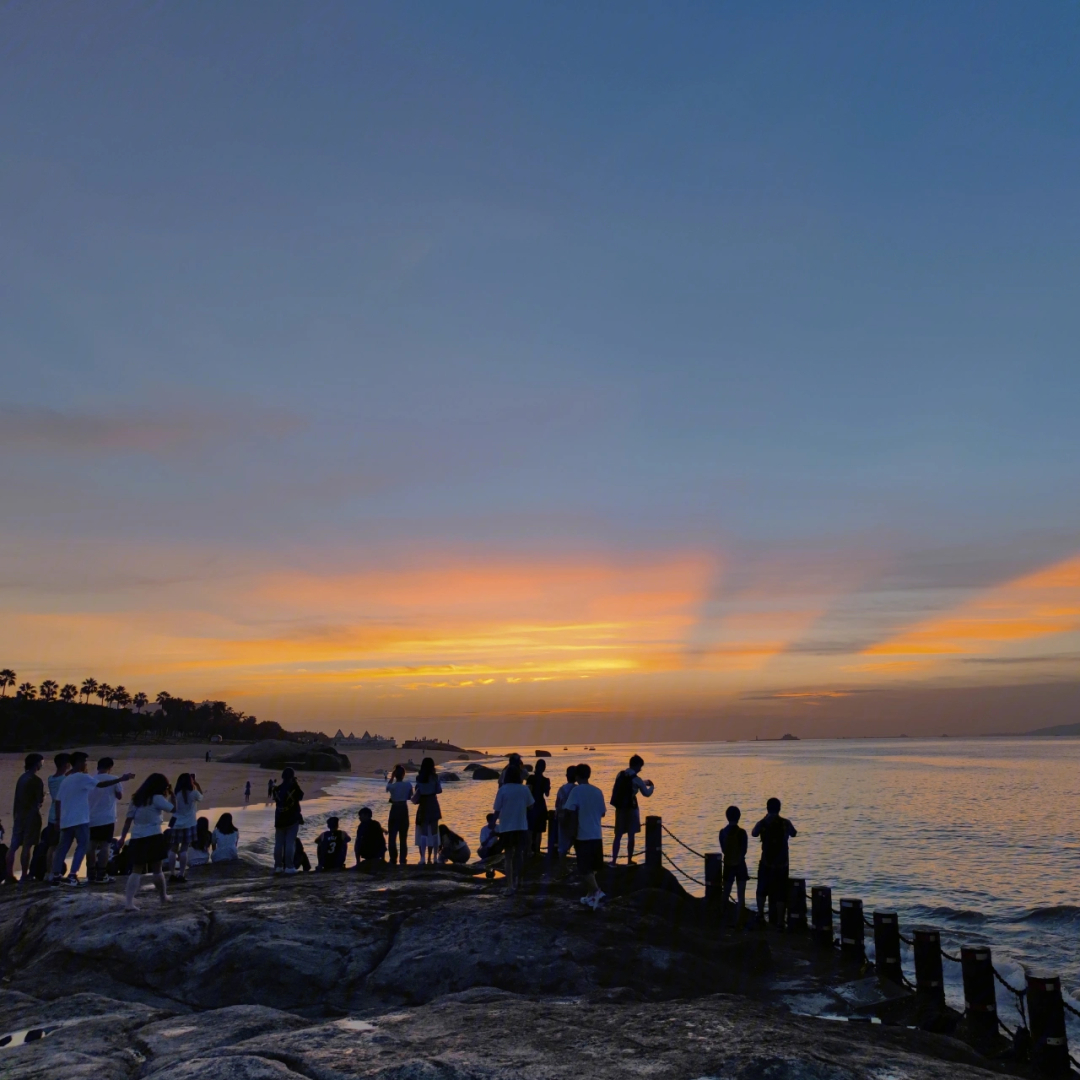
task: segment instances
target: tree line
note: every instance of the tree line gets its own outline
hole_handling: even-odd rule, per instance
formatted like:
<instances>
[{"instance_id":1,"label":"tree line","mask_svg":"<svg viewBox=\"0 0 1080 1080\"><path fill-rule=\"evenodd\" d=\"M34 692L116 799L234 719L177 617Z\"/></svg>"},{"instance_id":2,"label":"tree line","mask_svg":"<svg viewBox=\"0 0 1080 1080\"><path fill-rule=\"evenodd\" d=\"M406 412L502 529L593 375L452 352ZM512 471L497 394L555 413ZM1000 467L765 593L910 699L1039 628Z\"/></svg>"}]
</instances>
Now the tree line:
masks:
<instances>
[{"instance_id":1,"label":"tree line","mask_svg":"<svg viewBox=\"0 0 1080 1080\"><path fill-rule=\"evenodd\" d=\"M296 739L298 734L285 731L277 722L262 721L221 701L196 702L161 690L153 699L159 708L147 712L151 700L145 692L130 693L123 685L114 686L90 677L78 684L47 679L36 686L27 680L19 684L16 672L7 668L0 670L0 707L7 721L0 732L0 743L13 749L24 745L44 746L74 738L131 738L143 733L164 737L211 738L246 740L265 739ZM9 687L15 690L14 696L8 697Z\"/></svg>"}]
</instances>

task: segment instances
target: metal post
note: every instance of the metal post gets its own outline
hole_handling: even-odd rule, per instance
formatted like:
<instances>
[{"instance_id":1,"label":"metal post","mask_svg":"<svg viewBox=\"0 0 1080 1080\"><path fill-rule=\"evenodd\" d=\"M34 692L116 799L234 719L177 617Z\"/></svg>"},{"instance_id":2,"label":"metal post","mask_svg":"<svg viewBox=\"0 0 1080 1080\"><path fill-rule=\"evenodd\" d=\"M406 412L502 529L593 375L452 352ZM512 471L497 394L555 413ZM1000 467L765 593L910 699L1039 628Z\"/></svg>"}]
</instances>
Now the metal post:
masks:
<instances>
[{"instance_id":1,"label":"metal post","mask_svg":"<svg viewBox=\"0 0 1080 1080\"><path fill-rule=\"evenodd\" d=\"M873 917L874 927L875 959L876 970L879 976L900 985L903 985L898 915L892 912L875 912Z\"/></svg>"},{"instance_id":2,"label":"metal post","mask_svg":"<svg viewBox=\"0 0 1080 1080\"><path fill-rule=\"evenodd\" d=\"M807 924L806 881L802 878L789 878L787 889L787 925L789 930L806 930Z\"/></svg>"},{"instance_id":3,"label":"metal post","mask_svg":"<svg viewBox=\"0 0 1080 1080\"><path fill-rule=\"evenodd\" d=\"M939 931L931 929L915 929L913 936L913 946L916 976L917 995L943 1002L945 997L940 939Z\"/></svg>"},{"instance_id":4,"label":"metal post","mask_svg":"<svg viewBox=\"0 0 1080 1080\"><path fill-rule=\"evenodd\" d=\"M547 810L547 853L548 857L553 859L558 857L558 823L556 811L552 810Z\"/></svg>"},{"instance_id":5,"label":"metal post","mask_svg":"<svg viewBox=\"0 0 1080 1080\"><path fill-rule=\"evenodd\" d=\"M819 943L831 947L833 943L833 920L831 887L823 886L814 886L811 890L811 919L814 936Z\"/></svg>"},{"instance_id":6,"label":"metal post","mask_svg":"<svg viewBox=\"0 0 1080 1080\"><path fill-rule=\"evenodd\" d=\"M980 1043L994 1042L998 1034L998 1020L991 950L986 947L962 946L961 958L965 1003L965 1017L973 1042Z\"/></svg>"},{"instance_id":7,"label":"metal post","mask_svg":"<svg viewBox=\"0 0 1080 1080\"><path fill-rule=\"evenodd\" d=\"M662 866L662 820L660 816L651 816L646 816L645 827L645 864L648 869L659 870Z\"/></svg>"},{"instance_id":8,"label":"metal post","mask_svg":"<svg viewBox=\"0 0 1080 1080\"><path fill-rule=\"evenodd\" d=\"M1027 974L1027 1000L1029 1027L1032 1040L1032 1061L1040 1072L1048 1076L1069 1076L1070 1065L1060 978Z\"/></svg>"},{"instance_id":9,"label":"metal post","mask_svg":"<svg viewBox=\"0 0 1080 1080\"><path fill-rule=\"evenodd\" d=\"M840 903L840 929L841 951L844 956L861 961L865 958L863 911L862 899L855 898L841 898Z\"/></svg>"},{"instance_id":10,"label":"metal post","mask_svg":"<svg viewBox=\"0 0 1080 1080\"><path fill-rule=\"evenodd\" d=\"M705 899L710 902L719 903L723 900L722 853L706 853L704 859Z\"/></svg>"}]
</instances>

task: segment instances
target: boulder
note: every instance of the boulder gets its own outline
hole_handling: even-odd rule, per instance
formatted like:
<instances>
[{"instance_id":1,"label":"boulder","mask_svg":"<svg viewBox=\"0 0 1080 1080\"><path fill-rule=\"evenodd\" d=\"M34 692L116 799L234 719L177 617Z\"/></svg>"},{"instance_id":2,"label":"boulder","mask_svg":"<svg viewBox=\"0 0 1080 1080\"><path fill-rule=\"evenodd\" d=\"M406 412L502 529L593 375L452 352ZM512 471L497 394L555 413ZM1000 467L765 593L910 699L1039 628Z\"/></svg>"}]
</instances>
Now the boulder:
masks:
<instances>
[{"instance_id":1,"label":"boulder","mask_svg":"<svg viewBox=\"0 0 1080 1080\"><path fill-rule=\"evenodd\" d=\"M498 779L500 775L500 771L483 765L478 765L471 770L473 780L481 780Z\"/></svg>"},{"instance_id":2,"label":"boulder","mask_svg":"<svg viewBox=\"0 0 1080 1080\"><path fill-rule=\"evenodd\" d=\"M550 751L543 750L534 750L534 756L538 758L542 757L547 758L552 756Z\"/></svg>"}]
</instances>

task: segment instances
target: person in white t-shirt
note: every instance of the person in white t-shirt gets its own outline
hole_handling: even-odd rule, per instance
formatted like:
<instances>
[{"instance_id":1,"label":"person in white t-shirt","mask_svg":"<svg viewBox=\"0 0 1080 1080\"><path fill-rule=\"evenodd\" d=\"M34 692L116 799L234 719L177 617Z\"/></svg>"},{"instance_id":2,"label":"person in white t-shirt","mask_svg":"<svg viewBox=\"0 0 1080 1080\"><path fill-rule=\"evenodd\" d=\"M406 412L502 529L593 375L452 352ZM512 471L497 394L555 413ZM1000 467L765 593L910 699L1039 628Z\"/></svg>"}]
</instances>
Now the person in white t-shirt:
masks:
<instances>
[{"instance_id":1,"label":"person in white t-shirt","mask_svg":"<svg viewBox=\"0 0 1080 1080\"><path fill-rule=\"evenodd\" d=\"M233 821L231 813L226 812L220 816L213 832L213 848L212 863L235 861L239 860L238 849L239 832Z\"/></svg>"},{"instance_id":2,"label":"person in white t-shirt","mask_svg":"<svg viewBox=\"0 0 1080 1080\"><path fill-rule=\"evenodd\" d=\"M46 883L52 883L54 876L52 869L59 840L59 824L57 818L59 788L71 769L69 753L63 752L54 755L55 772L46 779L50 801L47 826L42 835L41 842L47 844L46 861L47 872L45 878Z\"/></svg>"},{"instance_id":3,"label":"person in white t-shirt","mask_svg":"<svg viewBox=\"0 0 1080 1080\"><path fill-rule=\"evenodd\" d=\"M162 864L168 852L168 845L162 830L162 814L173 814L172 788L164 774L154 773L149 775L132 797L121 833L119 844L121 848L130 833L128 852L131 862L131 871L125 889L125 911L137 911L135 900L142 883L142 876L149 872L163 904L169 900Z\"/></svg>"},{"instance_id":4,"label":"person in white t-shirt","mask_svg":"<svg viewBox=\"0 0 1080 1080\"><path fill-rule=\"evenodd\" d=\"M107 884L114 880L108 876L107 870L116 823L116 810L118 802L123 796L123 787L118 783L110 788L95 788L89 792L90 816L89 820L91 853L87 860L88 878L92 883ZM115 761L109 757L103 757L97 761L97 780L120 780L110 773Z\"/></svg>"},{"instance_id":5,"label":"person in white t-shirt","mask_svg":"<svg viewBox=\"0 0 1080 1080\"><path fill-rule=\"evenodd\" d=\"M508 884L507 895L513 895L517 890L523 875L526 852L531 846L528 818L528 808L533 805L534 799L530 791L522 782L522 771L512 762L504 772L502 785L498 790L493 806L500 838L503 842L505 850L504 869Z\"/></svg>"},{"instance_id":6,"label":"person in white t-shirt","mask_svg":"<svg viewBox=\"0 0 1080 1080\"><path fill-rule=\"evenodd\" d=\"M70 760L71 771L66 775L59 787L56 798L57 820L60 829L59 840L53 865L53 882L59 884L64 863L72 843L76 845L71 870L64 883L73 886L82 885L77 875L90 843L90 813L89 794L93 789L114 787L124 781L133 778L134 774L125 774L120 778L103 779L87 774L88 754L78 751L72 754Z\"/></svg>"},{"instance_id":7,"label":"person in white t-shirt","mask_svg":"<svg viewBox=\"0 0 1080 1080\"><path fill-rule=\"evenodd\" d=\"M601 819L606 815L606 801L602 791L589 783L592 768L583 762L577 768L577 786L569 793L564 806L565 811L577 811L577 837L575 844L579 871L589 889L587 895L581 898L581 903L596 909L605 896L597 881L596 874L602 868L604 860Z\"/></svg>"},{"instance_id":8,"label":"person in white t-shirt","mask_svg":"<svg viewBox=\"0 0 1080 1080\"><path fill-rule=\"evenodd\" d=\"M176 819L171 832L172 846L168 861L168 868L171 873L170 881L174 883L186 883L186 871L188 863L188 852L197 835L197 808L204 795L194 773L184 772L178 776L174 790L175 815Z\"/></svg>"}]
</instances>

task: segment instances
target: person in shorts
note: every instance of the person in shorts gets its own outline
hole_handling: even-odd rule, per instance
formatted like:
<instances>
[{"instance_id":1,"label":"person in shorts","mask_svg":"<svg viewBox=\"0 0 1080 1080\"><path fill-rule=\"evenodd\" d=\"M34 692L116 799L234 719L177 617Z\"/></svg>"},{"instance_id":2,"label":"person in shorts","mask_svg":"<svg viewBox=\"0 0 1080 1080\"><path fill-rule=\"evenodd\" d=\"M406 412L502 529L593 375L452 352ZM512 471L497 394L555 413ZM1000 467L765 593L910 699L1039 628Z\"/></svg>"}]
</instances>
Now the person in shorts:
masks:
<instances>
[{"instance_id":1,"label":"person in shorts","mask_svg":"<svg viewBox=\"0 0 1080 1080\"><path fill-rule=\"evenodd\" d=\"M30 862L33 847L39 843L42 833L41 807L44 801L44 784L38 775L44 760L41 754L32 753L26 756L24 763L24 771L16 783L13 807L13 826L11 842L6 858L6 877L13 880L16 852L21 849L21 882L28 882Z\"/></svg>"},{"instance_id":2,"label":"person in shorts","mask_svg":"<svg viewBox=\"0 0 1080 1080\"><path fill-rule=\"evenodd\" d=\"M733 884L737 884L737 925L741 926L745 917L745 897L748 874L746 859L748 848L748 833L738 825L741 815L739 807L732 805L727 808L726 817L728 824L719 832L719 841L723 859L723 886L721 908L721 923L726 918L727 906Z\"/></svg>"},{"instance_id":3,"label":"person in shorts","mask_svg":"<svg viewBox=\"0 0 1080 1080\"><path fill-rule=\"evenodd\" d=\"M767 801L767 815L754 826L751 835L761 840L761 855L758 872L757 893L758 923L763 926L765 921L764 911L766 898L769 905L769 919L773 924L783 928L786 903L789 866L788 839L797 836L797 831L789 820L780 816L781 801L774 797Z\"/></svg>"},{"instance_id":4,"label":"person in shorts","mask_svg":"<svg viewBox=\"0 0 1080 1080\"><path fill-rule=\"evenodd\" d=\"M132 869L125 887L125 911L137 911L135 899L142 884L142 875L149 873L162 903L168 902L165 877L162 871L162 864L169 852L169 843L162 831L162 815L170 815L174 812L173 793L167 777L159 772L149 775L132 797L122 829L119 844L121 848L129 834L131 838L127 849Z\"/></svg>"},{"instance_id":5,"label":"person in shorts","mask_svg":"<svg viewBox=\"0 0 1080 1080\"><path fill-rule=\"evenodd\" d=\"M615 824L611 863L616 866L622 837L626 836L628 865L633 865L636 836L641 830L638 794L648 798L655 792L652 781L642 779L639 774L644 767L644 760L636 754L629 759L628 767L617 776L609 803L615 810Z\"/></svg>"},{"instance_id":6,"label":"person in shorts","mask_svg":"<svg viewBox=\"0 0 1080 1080\"><path fill-rule=\"evenodd\" d=\"M97 761L97 780L117 780L115 785L109 788L96 788L89 793L89 825L90 852L87 862L87 876L91 883L107 884L113 880L107 871L115 829L117 803L123 796L123 790L118 778L110 774L115 761L109 757L103 757Z\"/></svg>"},{"instance_id":7,"label":"person in shorts","mask_svg":"<svg viewBox=\"0 0 1080 1080\"><path fill-rule=\"evenodd\" d=\"M532 792L522 783L523 773L516 763L510 763L504 772L502 785L498 790L493 807L497 820L497 828L505 850L504 867L507 880L507 896L516 893L523 877L526 854L531 850L531 834L529 830L528 811L534 802Z\"/></svg>"},{"instance_id":8,"label":"person in shorts","mask_svg":"<svg viewBox=\"0 0 1080 1080\"><path fill-rule=\"evenodd\" d=\"M134 774L105 779L87 774L88 753L77 751L70 755L70 771L59 786L56 803L60 832L53 865L53 884L81 885L78 872L90 846L90 793L96 789L108 789L132 778ZM70 872L66 878L62 877L64 864L71 844L75 845Z\"/></svg>"},{"instance_id":9,"label":"person in shorts","mask_svg":"<svg viewBox=\"0 0 1080 1080\"><path fill-rule=\"evenodd\" d=\"M576 811L578 824L575 845L579 872L583 876L588 892L581 900L582 904L597 909L605 896L598 883L596 875L603 868L604 858L602 834L602 819L606 814L606 802L600 789L590 784L591 767L583 762L576 769L577 785L568 795L564 808L568 811Z\"/></svg>"}]
</instances>

